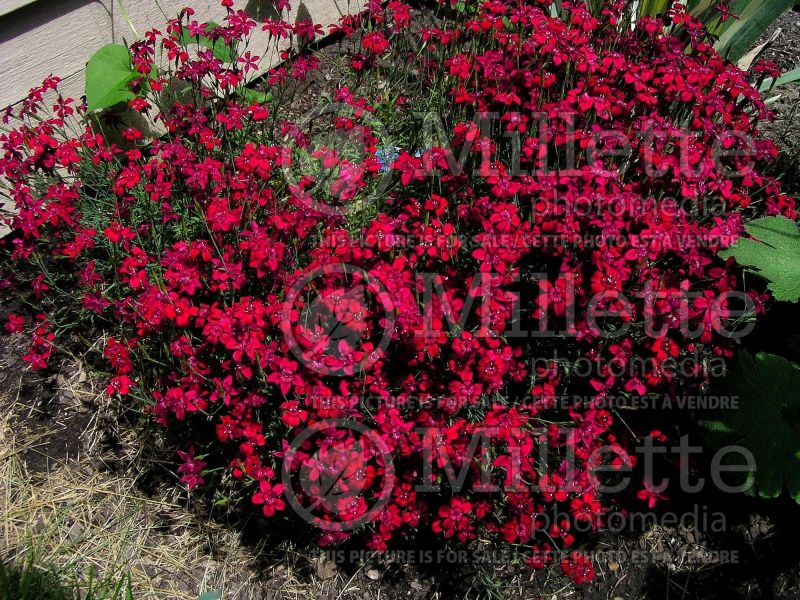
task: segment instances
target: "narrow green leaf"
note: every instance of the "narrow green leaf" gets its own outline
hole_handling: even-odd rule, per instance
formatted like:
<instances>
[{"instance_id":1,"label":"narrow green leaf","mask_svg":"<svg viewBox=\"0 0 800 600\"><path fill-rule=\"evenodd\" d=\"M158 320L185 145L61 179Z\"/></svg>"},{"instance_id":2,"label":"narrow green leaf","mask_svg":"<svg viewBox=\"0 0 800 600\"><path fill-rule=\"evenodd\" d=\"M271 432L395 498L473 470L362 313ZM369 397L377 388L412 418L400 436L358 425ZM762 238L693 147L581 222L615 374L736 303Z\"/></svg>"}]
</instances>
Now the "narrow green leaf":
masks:
<instances>
[{"instance_id":1,"label":"narrow green leaf","mask_svg":"<svg viewBox=\"0 0 800 600\"><path fill-rule=\"evenodd\" d=\"M640 0L638 11L640 17L658 17L664 15L670 0Z\"/></svg>"},{"instance_id":2,"label":"narrow green leaf","mask_svg":"<svg viewBox=\"0 0 800 600\"><path fill-rule=\"evenodd\" d=\"M760 86L759 91L763 92L791 83L800 81L800 67L783 73L776 81L771 78L766 79Z\"/></svg>"},{"instance_id":3,"label":"narrow green leaf","mask_svg":"<svg viewBox=\"0 0 800 600\"><path fill-rule=\"evenodd\" d=\"M722 433L729 434L735 432L727 425L723 421L702 420L699 422L701 426L709 431L716 433Z\"/></svg>"},{"instance_id":4,"label":"narrow green leaf","mask_svg":"<svg viewBox=\"0 0 800 600\"><path fill-rule=\"evenodd\" d=\"M714 0L690 0L687 5L688 12L694 17L703 20L703 17L714 4Z\"/></svg>"}]
</instances>

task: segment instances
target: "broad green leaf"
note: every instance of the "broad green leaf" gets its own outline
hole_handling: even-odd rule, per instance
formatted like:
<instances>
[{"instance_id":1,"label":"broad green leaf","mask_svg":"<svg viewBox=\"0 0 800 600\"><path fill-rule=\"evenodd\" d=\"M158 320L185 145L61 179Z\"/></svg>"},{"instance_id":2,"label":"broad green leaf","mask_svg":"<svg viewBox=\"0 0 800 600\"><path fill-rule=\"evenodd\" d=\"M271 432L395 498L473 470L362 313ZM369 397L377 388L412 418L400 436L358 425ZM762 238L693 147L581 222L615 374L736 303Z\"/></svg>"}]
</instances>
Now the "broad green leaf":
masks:
<instances>
[{"instance_id":1,"label":"broad green leaf","mask_svg":"<svg viewBox=\"0 0 800 600\"><path fill-rule=\"evenodd\" d=\"M200 595L197 600L222 600L222 593L218 591L209 591L211 592L206 592Z\"/></svg>"},{"instance_id":2,"label":"broad green leaf","mask_svg":"<svg viewBox=\"0 0 800 600\"><path fill-rule=\"evenodd\" d=\"M207 35L193 36L188 28L184 27L178 39L179 43L185 46L191 43L196 43L201 46L211 49L213 56L224 63L232 63L236 58L236 44L226 44L223 39L212 40ZM204 31L207 33L220 26L216 23L211 21L205 24Z\"/></svg>"},{"instance_id":3,"label":"broad green leaf","mask_svg":"<svg viewBox=\"0 0 800 600\"><path fill-rule=\"evenodd\" d=\"M723 259L734 257L737 263L747 268L768 281L768 286L777 300L796 302L800 301L800 230L795 222L783 216L757 218L744 227L753 239L741 238L730 248L719 253Z\"/></svg>"},{"instance_id":4,"label":"broad green leaf","mask_svg":"<svg viewBox=\"0 0 800 600\"><path fill-rule=\"evenodd\" d=\"M241 92L241 96L248 102L252 103L261 104L272 102L272 93L256 90L250 88L244 87Z\"/></svg>"},{"instance_id":5,"label":"broad green leaf","mask_svg":"<svg viewBox=\"0 0 800 600\"><path fill-rule=\"evenodd\" d=\"M706 15L708 10L714 6L714 0L690 0L687 4L687 10L692 16L701 20Z\"/></svg>"},{"instance_id":6,"label":"broad green leaf","mask_svg":"<svg viewBox=\"0 0 800 600\"><path fill-rule=\"evenodd\" d=\"M738 60L737 66L744 71L748 71L752 65L771 44L780 36L782 29L778 27L769 38L764 42L753 48Z\"/></svg>"},{"instance_id":7,"label":"broad green leaf","mask_svg":"<svg viewBox=\"0 0 800 600\"><path fill-rule=\"evenodd\" d=\"M793 498L800 503L800 366L779 356L763 353L754 356L743 350L738 354L727 375L716 386L715 394L738 398L737 408L714 411L712 419L700 421L717 444L736 444L748 449L755 457L755 470L747 475L747 481L753 485L747 492L768 498L777 497L786 487Z\"/></svg>"},{"instance_id":8,"label":"broad green leaf","mask_svg":"<svg viewBox=\"0 0 800 600\"><path fill-rule=\"evenodd\" d=\"M665 14L670 0L640 0L638 11L640 17L658 17Z\"/></svg>"},{"instance_id":9,"label":"broad green leaf","mask_svg":"<svg viewBox=\"0 0 800 600\"><path fill-rule=\"evenodd\" d=\"M129 82L138 77L138 73L132 68L130 52L123 44L109 44L99 49L90 59L87 65L85 90L87 99L87 108L89 112L113 106L122 102L126 102L134 98L135 94L129 89Z\"/></svg>"},{"instance_id":10,"label":"broad green leaf","mask_svg":"<svg viewBox=\"0 0 800 600\"><path fill-rule=\"evenodd\" d=\"M737 19L730 18L720 29L721 33L719 39L715 45L715 49L732 62L736 62L744 56L756 43L778 17L793 6L796 0L749 0L745 2L741 0L733 6L734 13L737 14Z\"/></svg>"}]
</instances>

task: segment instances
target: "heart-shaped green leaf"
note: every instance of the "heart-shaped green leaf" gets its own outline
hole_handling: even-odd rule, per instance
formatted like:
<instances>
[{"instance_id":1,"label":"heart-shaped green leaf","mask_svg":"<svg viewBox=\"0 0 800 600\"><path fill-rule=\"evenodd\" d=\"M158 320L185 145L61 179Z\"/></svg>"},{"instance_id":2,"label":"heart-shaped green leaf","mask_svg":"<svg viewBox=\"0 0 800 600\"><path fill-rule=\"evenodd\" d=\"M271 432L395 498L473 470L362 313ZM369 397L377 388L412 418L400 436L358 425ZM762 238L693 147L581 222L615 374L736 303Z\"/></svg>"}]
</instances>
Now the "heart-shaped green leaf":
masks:
<instances>
[{"instance_id":1,"label":"heart-shaped green leaf","mask_svg":"<svg viewBox=\"0 0 800 600\"><path fill-rule=\"evenodd\" d=\"M135 94L130 90L129 83L139 75L131 66L131 56L128 48L120 44L109 44L101 48L92 56L87 64L86 73L86 86L87 108L89 112L113 106L122 102L126 102L134 98Z\"/></svg>"}]
</instances>

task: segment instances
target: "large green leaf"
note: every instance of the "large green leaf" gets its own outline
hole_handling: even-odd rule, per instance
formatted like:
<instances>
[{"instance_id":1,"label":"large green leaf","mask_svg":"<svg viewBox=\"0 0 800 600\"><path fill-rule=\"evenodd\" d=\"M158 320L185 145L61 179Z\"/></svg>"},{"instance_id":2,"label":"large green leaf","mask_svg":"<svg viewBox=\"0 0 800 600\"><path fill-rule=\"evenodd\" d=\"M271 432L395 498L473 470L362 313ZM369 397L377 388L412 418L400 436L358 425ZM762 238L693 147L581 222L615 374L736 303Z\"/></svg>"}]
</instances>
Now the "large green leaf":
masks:
<instances>
[{"instance_id":1,"label":"large green leaf","mask_svg":"<svg viewBox=\"0 0 800 600\"><path fill-rule=\"evenodd\" d=\"M800 366L779 356L763 353L754 356L742 350L726 376L718 383L716 393L738 399L736 407L715 411L711 419L700 422L708 430L710 439L717 444L737 444L749 450L755 459L755 470L747 474L748 493L768 498L778 497L786 486L792 498L800 503Z\"/></svg>"},{"instance_id":2,"label":"large green leaf","mask_svg":"<svg viewBox=\"0 0 800 600\"><path fill-rule=\"evenodd\" d=\"M213 40L206 35L195 36L191 34L188 28L184 27L178 39L181 44L185 46L191 43L196 43L201 46L211 49L213 56L224 63L232 63L236 58L236 44L228 44L222 39L217 39ZM207 33L220 26L216 23L211 21L205 24L204 31Z\"/></svg>"},{"instance_id":3,"label":"large green leaf","mask_svg":"<svg viewBox=\"0 0 800 600\"><path fill-rule=\"evenodd\" d=\"M778 17L795 4L796 0L739 0L732 7L738 18L729 20L719 28L720 36L715 46L718 52L734 63L738 61L751 49Z\"/></svg>"},{"instance_id":4,"label":"large green leaf","mask_svg":"<svg viewBox=\"0 0 800 600\"><path fill-rule=\"evenodd\" d=\"M122 44L109 44L99 49L89 60L86 70L86 84L87 110L92 111L107 108L134 98L135 94L130 90L129 83L139 75L131 66L131 56L129 50Z\"/></svg>"},{"instance_id":5,"label":"large green leaf","mask_svg":"<svg viewBox=\"0 0 800 600\"><path fill-rule=\"evenodd\" d=\"M741 265L751 270L768 281L768 286L777 300L796 302L800 301L800 230L795 222L783 216L772 216L753 220L745 226L746 231L751 235L753 239L741 238L728 249L719 253L724 260L732 256Z\"/></svg>"}]
</instances>

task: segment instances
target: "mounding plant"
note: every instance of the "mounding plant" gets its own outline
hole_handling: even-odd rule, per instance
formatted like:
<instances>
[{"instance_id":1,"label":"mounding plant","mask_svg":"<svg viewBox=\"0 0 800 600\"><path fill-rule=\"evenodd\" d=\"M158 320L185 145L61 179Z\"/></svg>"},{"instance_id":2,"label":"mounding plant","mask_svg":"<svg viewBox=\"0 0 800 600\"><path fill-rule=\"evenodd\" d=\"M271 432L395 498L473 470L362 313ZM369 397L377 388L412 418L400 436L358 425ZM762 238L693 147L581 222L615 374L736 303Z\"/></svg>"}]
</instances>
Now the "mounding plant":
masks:
<instances>
[{"instance_id":1,"label":"mounding plant","mask_svg":"<svg viewBox=\"0 0 800 600\"><path fill-rule=\"evenodd\" d=\"M780 76L774 65L758 63L749 74L721 56L703 22L676 5L665 15L629 20L634 5L620 0L595 10L580 2L485 2L441 7L433 23L418 21L414 8L398 0L374 2L330 28L344 39L333 88L308 110L306 87L328 58L311 44L325 31L315 23L271 17L259 24L227 0L223 24L201 23L190 8L126 49L104 48L92 68L114 61L101 80L90 80L85 103L59 95L55 76L33 91L19 109L6 110L0 170L14 206L4 286L19 290L33 317L14 315L6 329L31 332L30 366L44 369L58 348L85 348L91 331L104 334L103 360L109 370L107 392L144 411L180 441L178 474L189 488L206 485L223 501L245 499L270 519L305 519L325 546L356 538L375 551L414 541L421 531L457 545L489 540L512 545L533 569L555 563L578 584L593 580L595 567L579 546L615 505L644 502L650 507L663 498L638 480L627 493L605 493L604 480L634 467L633 445L648 437L664 443L664 431L635 430L619 416L618 403L705 386L710 362L731 358L736 341L725 332L742 317L736 298L746 303L753 318L763 314L768 295L741 285L741 267L718 256L745 234L748 221L767 215L796 219L796 204L764 170L778 151L757 129L770 115L754 83ZM152 140L131 126L115 144L87 125L86 112L123 103L166 133ZM249 47L256 26L276 45L288 39L282 62L258 81L261 49Z\"/></svg>"}]
</instances>

